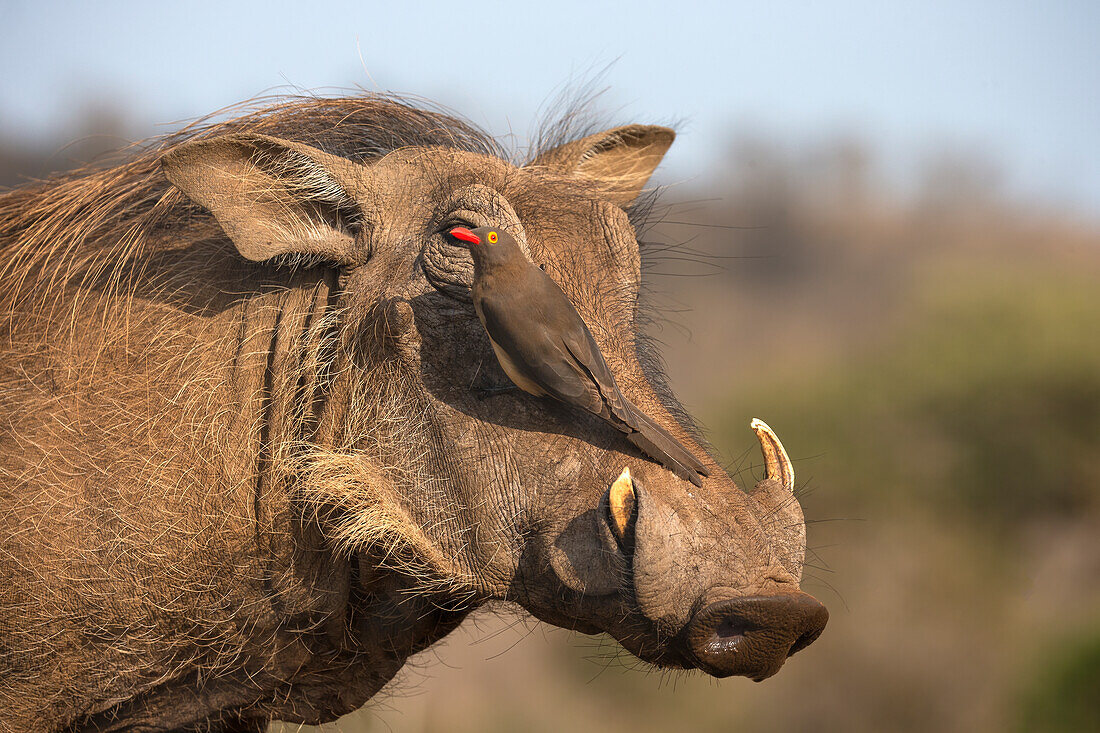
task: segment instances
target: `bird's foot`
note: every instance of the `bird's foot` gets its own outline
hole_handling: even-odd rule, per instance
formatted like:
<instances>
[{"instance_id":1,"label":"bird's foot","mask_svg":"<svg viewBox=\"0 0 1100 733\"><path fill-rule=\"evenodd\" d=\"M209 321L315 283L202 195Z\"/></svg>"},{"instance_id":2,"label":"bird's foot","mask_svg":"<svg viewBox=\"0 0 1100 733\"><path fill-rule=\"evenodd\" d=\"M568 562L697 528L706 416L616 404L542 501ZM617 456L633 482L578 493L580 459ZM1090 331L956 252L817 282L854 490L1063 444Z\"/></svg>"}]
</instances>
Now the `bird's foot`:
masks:
<instances>
[{"instance_id":1,"label":"bird's foot","mask_svg":"<svg viewBox=\"0 0 1100 733\"><path fill-rule=\"evenodd\" d=\"M500 385L478 388L475 392L479 400L483 400L497 395L519 390L515 385Z\"/></svg>"}]
</instances>

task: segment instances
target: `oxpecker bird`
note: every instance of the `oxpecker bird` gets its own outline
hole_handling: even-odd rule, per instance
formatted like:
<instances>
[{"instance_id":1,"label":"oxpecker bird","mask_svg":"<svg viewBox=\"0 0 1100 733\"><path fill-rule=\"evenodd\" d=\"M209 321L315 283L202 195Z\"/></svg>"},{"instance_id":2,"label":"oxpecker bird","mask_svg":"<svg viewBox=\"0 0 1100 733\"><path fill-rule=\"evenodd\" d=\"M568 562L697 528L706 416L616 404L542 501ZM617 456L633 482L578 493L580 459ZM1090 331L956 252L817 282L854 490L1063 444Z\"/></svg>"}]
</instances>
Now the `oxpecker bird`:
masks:
<instances>
[{"instance_id":1,"label":"oxpecker bird","mask_svg":"<svg viewBox=\"0 0 1100 733\"><path fill-rule=\"evenodd\" d=\"M454 227L448 233L470 250L474 264L473 303L501 367L516 386L533 396L549 396L597 415L625 434L635 446L679 476L701 487L700 475L709 476L707 468L677 440L623 396L585 322L556 282L527 258L517 241L506 231L492 227Z\"/></svg>"}]
</instances>

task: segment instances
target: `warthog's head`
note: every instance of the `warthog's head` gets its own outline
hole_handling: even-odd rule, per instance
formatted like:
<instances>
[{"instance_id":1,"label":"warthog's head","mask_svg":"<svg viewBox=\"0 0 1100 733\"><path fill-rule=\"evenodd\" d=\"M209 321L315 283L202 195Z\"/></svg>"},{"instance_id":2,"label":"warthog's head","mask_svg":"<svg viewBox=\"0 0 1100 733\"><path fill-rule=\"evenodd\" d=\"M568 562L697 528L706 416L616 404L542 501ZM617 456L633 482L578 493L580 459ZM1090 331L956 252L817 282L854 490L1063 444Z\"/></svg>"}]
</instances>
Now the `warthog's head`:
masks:
<instances>
[{"instance_id":1,"label":"warthog's head","mask_svg":"<svg viewBox=\"0 0 1100 733\"><path fill-rule=\"evenodd\" d=\"M767 460L767 476L747 494L711 459L667 388L639 328L638 300L642 267L636 232L628 213L674 137L670 129L627 125L555 147L520 168L492 155L440 146L412 146L354 160L299 143L251 133L202 138L176 147L162 160L169 179L195 202L210 210L245 259L328 272L333 284L325 337L316 342L327 386L312 408L308 446L284 451L306 506L312 506L328 538L389 574L406 573L434 603L462 609L493 598L516 602L544 621L588 633L607 632L638 657L655 664L764 679L820 634L828 618L824 607L800 590L806 531L785 452L768 427L754 423ZM470 302L470 254L445 235L456 226L505 228L563 289L589 326L625 396L707 462L711 474L698 489L638 452L616 429L588 414L505 387L509 385ZM363 593L377 593L381 582L367 577Z\"/></svg>"}]
</instances>

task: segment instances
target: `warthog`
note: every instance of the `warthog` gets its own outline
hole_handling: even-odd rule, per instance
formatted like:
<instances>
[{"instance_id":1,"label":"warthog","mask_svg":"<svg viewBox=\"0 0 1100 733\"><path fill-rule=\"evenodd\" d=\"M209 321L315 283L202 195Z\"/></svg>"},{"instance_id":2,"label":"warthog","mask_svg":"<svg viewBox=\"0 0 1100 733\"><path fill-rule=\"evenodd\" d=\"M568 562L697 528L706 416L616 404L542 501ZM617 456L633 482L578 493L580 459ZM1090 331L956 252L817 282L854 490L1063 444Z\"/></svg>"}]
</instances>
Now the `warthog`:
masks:
<instances>
[{"instance_id":1,"label":"warthog","mask_svg":"<svg viewBox=\"0 0 1100 733\"><path fill-rule=\"evenodd\" d=\"M416 653L447 635L473 610L497 599L518 604L542 621L587 633L607 632L638 658L659 666L765 679L822 631L828 613L800 589L806 531L785 452L767 428L757 424L768 475L747 494L713 461L665 384L650 345L639 335L639 194L674 138L666 128L632 125L546 144L526 165L512 164L493 141L460 120L387 97L354 98L289 100L221 122L200 124L139 149L114 167L89 168L15 189L0 196L2 360L0 364L3 585L0 589L0 701L4 730L260 730L269 719L321 723L362 706ZM491 225L507 230L564 291L587 323L624 395L707 463L710 475L699 489L648 458L599 417L509 387L470 301L471 255L444 235L450 228Z\"/></svg>"}]
</instances>

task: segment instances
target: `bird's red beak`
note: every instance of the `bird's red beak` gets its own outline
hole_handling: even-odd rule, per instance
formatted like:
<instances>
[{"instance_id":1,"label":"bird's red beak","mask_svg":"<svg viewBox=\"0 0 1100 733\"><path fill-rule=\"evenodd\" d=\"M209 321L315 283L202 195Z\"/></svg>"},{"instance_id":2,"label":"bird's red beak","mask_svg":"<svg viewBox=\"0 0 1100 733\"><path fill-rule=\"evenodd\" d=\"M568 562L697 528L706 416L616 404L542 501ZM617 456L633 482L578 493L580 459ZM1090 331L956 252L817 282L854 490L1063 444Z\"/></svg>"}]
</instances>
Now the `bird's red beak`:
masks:
<instances>
[{"instance_id":1,"label":"bird's red beak","mask_svg":"<svg viewBox=\"0 0 1100 733\"><path fill-rule=\"evenodd\" d=\"M449 231L449 234L459 240L473 244L480 244L481 242L477 235L465 227L455 227Z\"/></svg>"}]
</instances>

